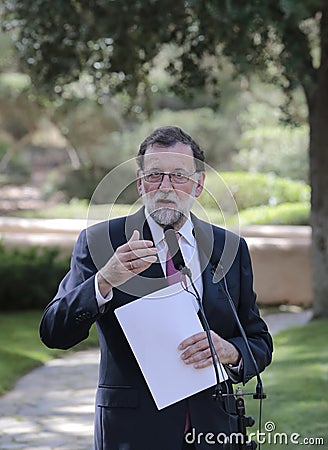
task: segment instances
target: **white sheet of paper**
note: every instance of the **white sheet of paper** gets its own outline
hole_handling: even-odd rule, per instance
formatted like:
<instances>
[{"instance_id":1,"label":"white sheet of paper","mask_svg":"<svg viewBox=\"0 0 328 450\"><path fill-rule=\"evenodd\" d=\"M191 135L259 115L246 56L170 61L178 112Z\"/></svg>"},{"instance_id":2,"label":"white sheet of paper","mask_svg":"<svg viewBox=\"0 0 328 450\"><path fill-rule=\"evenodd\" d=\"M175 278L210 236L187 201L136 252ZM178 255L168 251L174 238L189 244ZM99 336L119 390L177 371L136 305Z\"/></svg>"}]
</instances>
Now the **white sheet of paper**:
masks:
<instances>
[{"instance_id":1,"label":"white sheet of paper","mask_svg":"<svg viewBox=\"0 0 328 450\"><path fill-rule=\"evenodd\" d=\"M180 285L173 285L146 296L116 309L115 313L141 369L158 409L161 409L189 396L216 384L215 372L213 366L200 369L196 369L191 365L185 365L180 356L182 352L178 349L178 345L186 338L203 330L195 308L193 296L181 289ZM221 380L229 378L221 364L219 371Z\"/></svg>"}]
</instances>

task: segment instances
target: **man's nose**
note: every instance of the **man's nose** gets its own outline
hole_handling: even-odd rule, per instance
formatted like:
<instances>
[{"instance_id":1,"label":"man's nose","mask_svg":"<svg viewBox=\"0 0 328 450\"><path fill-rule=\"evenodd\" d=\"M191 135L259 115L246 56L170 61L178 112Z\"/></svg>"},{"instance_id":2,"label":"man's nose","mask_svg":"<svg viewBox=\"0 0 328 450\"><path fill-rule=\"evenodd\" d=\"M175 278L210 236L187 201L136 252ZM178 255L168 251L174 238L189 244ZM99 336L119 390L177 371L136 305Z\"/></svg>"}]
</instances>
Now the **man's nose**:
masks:
<instances>
[{"instance_id":1,"label":"man's nose","mask_svg":"<svg viewBox=\"0 0 328 450\"><path fill-rule=\"evenodd\" d=\"M171 183L170 179L169 174L164 174L163 177L162 181L159 187L162 189L173 189L172 183Z\"/></svg>"}]
</instances>

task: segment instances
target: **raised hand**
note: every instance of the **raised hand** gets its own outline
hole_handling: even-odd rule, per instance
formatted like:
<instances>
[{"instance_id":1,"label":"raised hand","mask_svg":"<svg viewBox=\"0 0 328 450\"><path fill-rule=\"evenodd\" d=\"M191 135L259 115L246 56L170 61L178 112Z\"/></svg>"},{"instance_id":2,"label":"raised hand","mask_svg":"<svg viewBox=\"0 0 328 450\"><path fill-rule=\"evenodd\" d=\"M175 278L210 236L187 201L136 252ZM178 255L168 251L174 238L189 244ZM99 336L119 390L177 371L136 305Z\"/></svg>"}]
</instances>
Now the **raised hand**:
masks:
<instances>
[{"instance_id":1,"label":"raised hand","mask_svg":"<svg viewBox=\"0 0 328 450\"><path fill-rule=\"evenodd\" d=\"M112 287L119 286L137 274L147 269L152 264L157 261L157 249L153 246L153 242L149 240L140 240L140 236L139 231L134 230L132 235L129 241L116 249L115 253L108 261L105 266L100 269L98 278L99 288L102 295L106 296Z\"/></svg>"}]
</instances>

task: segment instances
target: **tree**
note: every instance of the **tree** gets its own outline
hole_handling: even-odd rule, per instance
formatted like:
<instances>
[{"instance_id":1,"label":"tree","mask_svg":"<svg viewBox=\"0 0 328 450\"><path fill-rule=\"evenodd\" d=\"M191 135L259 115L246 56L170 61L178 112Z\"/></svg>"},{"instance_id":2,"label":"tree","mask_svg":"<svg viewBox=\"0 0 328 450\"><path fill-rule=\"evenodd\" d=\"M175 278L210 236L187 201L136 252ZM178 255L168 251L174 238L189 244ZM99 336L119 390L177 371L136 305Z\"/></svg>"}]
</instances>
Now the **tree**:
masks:
<instances>
[{"instance_id":1,"label":"tree","mask_svg":"<svg viewBox=\"0 0 328 450\"><path fill-rule=\"evenodd\" d=\"M146 99L151 86L149 75L153 60L165 45L173 45L175 57L168 60L166 68L173 78L172 89L181 94L206 87L216 99L219 94L218 76L221 62L227 58L234 64L235 76L256 73L281 86L289 99L296 88L302 87L308 107L310 175L312 189L313 273L314 317L328 316L328 204L327 196L328 188L328 68L328 4L326 0L304 0L296 3L292 0L175 0L93 0L58 0L54 3L43 0L6 0L5 5L6 20L3 27L8 30L15 29L16 44L21 56L22 67L30 74L36 87L48 95L69 97L73 84L87 79L100 101L116 92L126 92L133 98L143 93ZM288 101L284 109L288 114Z\"/></svg>"}]
</instances>

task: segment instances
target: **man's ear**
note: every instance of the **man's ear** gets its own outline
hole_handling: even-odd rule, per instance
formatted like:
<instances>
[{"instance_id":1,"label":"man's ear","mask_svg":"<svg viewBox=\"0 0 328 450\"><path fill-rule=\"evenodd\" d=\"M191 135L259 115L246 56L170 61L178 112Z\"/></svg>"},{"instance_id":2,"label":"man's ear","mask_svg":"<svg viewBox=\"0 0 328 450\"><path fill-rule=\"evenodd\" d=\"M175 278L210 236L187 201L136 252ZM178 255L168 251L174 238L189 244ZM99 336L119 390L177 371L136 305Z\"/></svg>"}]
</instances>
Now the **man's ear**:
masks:
<instances>
[{"instance_id":1,"label":"man's ear","mask_svg":"<svg viewBox=\"0 0 328 450\"><path fill-rule=\"evenodd\" d=\"M203 190L204 186L205 176L205 172L203 171L201 172L200 172L198 177L196 190L195 192L195 196L196 198L199 197Z\"/></svg>"}]
</instances>

